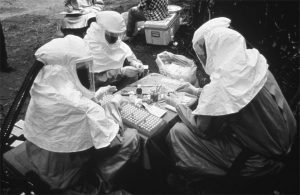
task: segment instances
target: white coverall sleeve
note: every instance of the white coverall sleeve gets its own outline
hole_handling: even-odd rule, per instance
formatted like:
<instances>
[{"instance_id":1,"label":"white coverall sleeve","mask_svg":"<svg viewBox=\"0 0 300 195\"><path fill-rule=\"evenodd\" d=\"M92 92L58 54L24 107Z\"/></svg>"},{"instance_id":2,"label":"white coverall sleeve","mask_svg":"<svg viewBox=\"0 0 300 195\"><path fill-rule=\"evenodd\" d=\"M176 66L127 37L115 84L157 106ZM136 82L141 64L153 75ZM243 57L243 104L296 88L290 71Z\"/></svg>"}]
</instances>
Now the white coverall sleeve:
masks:
<instances>
[{"instance_id":1,"label":"white coverall sleeve","mask_svg":"<svg viewBox=\"0 0 300 195\"><path fill-rule=\"evenodd\" d=\"M120 128L123 128L123 125L121 115L119 109L119 104L117 102L111 101L109 102L108 102L104 105L103 106L104 109L107 116L109 116L115 123L119 124Z\"/></svg>"},{"instance_id":2,"label":"white coverall sleeve","mask_svg":"<svg viewBox=\"0 0 300 195\"><path fill-rule=\"evenodd\" d=\"M88 129L86 130L90 130L92 140L95 148L98 149L103 148L109 146L111 142L116 136L119 131L120 127L119 119L122 119L119 115L119 110L118 112L117 106L112 104L110 107L105 109L94 102L91 104L93 104L87 112L87 125Z\"/></svg>"},{"instance_id":3,"label":"white coverall sleeve","mask_svg":"<svg viewBox=\"0 0 300 195\"><path fill-rule=\"evenodd\" d=\"M131 51L126 59L128 60L129 64L129 65L134 67L139 68L140 65L144 65L143 64L140 60L139 61L133 52Z\"/></svg>"}]
</instances>

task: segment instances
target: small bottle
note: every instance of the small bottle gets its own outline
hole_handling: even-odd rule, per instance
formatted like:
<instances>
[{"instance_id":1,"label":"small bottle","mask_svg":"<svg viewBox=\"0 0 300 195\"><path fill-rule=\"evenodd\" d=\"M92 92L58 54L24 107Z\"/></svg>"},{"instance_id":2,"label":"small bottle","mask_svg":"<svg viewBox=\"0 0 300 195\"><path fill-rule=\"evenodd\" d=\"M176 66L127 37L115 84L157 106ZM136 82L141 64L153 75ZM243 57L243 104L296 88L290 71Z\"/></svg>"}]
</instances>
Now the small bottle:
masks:
<instances>
[{"instance_id":1,"label":"small bottle","mask_svg":"<svg viewBox=\"0 0 300 195\"><path fill-rule=\"evenodd\" d=\"M174 40L174 29L172 27L170 30L170 35L172 43Z\"/></svg>"},{"instance_id":2,"label":"small bottle","mask_svg":"<svg viewBox=\"0 0 300 195\"><path fill-rule=\"evenodd\" d=\"M142 90L141 85L137 85L136 93L137 97L138 98L142 99Z\"/></svg>"}]
</instances>

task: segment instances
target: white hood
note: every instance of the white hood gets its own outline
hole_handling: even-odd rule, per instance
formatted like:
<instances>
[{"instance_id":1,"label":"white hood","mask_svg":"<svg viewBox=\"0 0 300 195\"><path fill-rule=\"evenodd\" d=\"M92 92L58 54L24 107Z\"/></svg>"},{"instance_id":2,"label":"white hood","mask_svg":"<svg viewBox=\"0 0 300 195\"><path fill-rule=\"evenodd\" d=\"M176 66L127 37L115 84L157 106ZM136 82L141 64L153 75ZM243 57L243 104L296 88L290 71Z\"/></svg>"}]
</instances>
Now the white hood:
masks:
<instances>
[{"instance_id":1,"label":"white hood","mask_svg":"<svg viewBox=\"0 0 300 195\"><path fill-rule=\"evenodd\" d=\"M27 139L38 146L44 149L55 152L75 152L85 150L93 146L99 148L108 146L118 132L119 127L110 116L106 114L105 110L97 104L90 100L89 91L83 89L78 79L74 74L72 66L76 60L84 59L89 57L89 51L84 41L80 38L75 36L69 35L64 38L54 39L40 48L35 54L37 59L45 64L44 68L40 71L36 78L30 91L31 99L27 111L25 119L24 134Z\"/></svg>"},{"instance_id":2,"label":"white hood","mask_svg":"<svg viewBox=\"0 0 300 195\"><path fill-rule=\"evenodd\" d=\"M201 42L200 39L204 39L207 54L206 63L204 67L207 74L210 75L211 82L209 84L205 85L199 98L198 105L192 114L201 115L209 115L214 116L231 114L236 113L244 107L254 98L264 85L267 79L268 65L265 58L255 49L247 49L244 37L240 33L228 28L230 20L225 18L216 18L216 19L209 21L198 29L195 34L193 41L193 44L197 44L197 42ZM213 24L217 22L217 26Z\"/></svg>"},{"instance_id":3,"label":"white hood","mask_svg":"<svg viewBox=\"0 0 300 195\"><path fill-rule=\"evenodd\" d=\"M115 44L111 45L105 40L105 29L111 32L121 33L125 30L120 27L120 29L116 26L123 26L124 21L115 22L111 21L110 14L115 15L113 11L104 11L97 14L97 22L94 22L87 31L87 33L84 39L88 44L92 54L94 61L94 72L101 72L106 71L112 69L117 69L123 67L123 63L127 57L133 54L129 46L119 39ZM107 21L103 19L107 17ZM113 24L110 27L109 24Z\"/></svg>"}]
</instances>

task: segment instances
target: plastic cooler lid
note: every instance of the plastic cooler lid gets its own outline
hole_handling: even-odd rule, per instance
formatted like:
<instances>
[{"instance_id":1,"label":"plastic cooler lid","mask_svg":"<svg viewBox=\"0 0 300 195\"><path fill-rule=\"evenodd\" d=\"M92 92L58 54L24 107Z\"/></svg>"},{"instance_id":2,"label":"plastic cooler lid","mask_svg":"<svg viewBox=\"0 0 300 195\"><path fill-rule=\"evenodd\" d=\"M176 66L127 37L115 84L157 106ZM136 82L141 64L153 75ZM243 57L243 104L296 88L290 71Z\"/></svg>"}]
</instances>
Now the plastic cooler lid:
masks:
<instances>
[{"instance_id":1,"label":"plastic cooler lid","mask_svg":"<svg viewBox=\"0 0 300 195\"><path fill-rule=\"evenodd\" d=\"M173 14L169 14L168 17L163 20L157 21L146 21L144 25L145 28L155 28L166 29L171 25L173 20L175 19L177 15L176 13L171 13Z\"/></svg>"}]
</instances>

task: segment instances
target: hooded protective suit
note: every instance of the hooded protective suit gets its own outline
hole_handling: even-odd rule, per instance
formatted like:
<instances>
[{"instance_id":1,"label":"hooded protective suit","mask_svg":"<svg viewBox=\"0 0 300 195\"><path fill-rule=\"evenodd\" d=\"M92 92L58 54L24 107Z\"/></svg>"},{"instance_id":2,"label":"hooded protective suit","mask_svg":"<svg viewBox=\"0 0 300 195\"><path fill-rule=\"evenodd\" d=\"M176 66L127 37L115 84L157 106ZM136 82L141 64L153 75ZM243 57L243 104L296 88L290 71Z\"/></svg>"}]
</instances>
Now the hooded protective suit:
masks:
<instances>
[{"instance_id":1,"label":"hooded protective suit","mask_svg":"<svg viewBox=\"0 0 300 195\"><path fill-rule=\"evenodd\" d=\"M64 189L76 184L81 177L89 171L96 169L89 177L92 178L98 174L103 176L106 181L110 181L119 169L125 165L125 163L138 153L138 141L137 132L132 129L127 129L124 134L124 139L120 144L120 148L117 153L105 157L99 158L98 150L95 149L107 148L116 138L122 123L118 107L118 103L113 101L102 107L90 99L94 97L92 77L89 77L92 67L92 59L90 55L88 47L82 39L76 36L69 35L64 38L54 39L37 50L35 54L37 59L45 64L44 68L40 71L35 80L30 92L31 98L26 115L24 129L24 134L27 140L26 150L29 158L36 172L43 179L54 189ZM87 167L86 162L94 155L93 163ZM83 67L91 69L82 69ZM89 89L85 88L89 85Z\"/></svg>"},{"instance_id":2,"label":"hooded protective suit","mask_svg":"<svg viewBox=\"0 0 300 195\"><path fill-rule=\"evenodd\" d=\"M128 45L124 43L121 39L122 33L124 33L126 29L124 20L122 16L118 13L114 11L103 11L98 13L96 19L97 22L93 23L88 30L86 35L84 39L88 44L94 59L94 63L95 67L94 69L96 86L99 86L98 82L103 84L101 86L118 81L124 76L122 69L124 65L129 65L133 67L138 68L136 72L136 77L140 71L138 70L142 64L136 57ZM115 33L120 35L115 43L111 44L106 40L105 36L105 32Z\"/></svg>"},{"instance_id":3,"label":"hooded protective suit","mask_svg":"<svg viewBox=\"0 0 300 195\"><path fill-rule=\"evenodd\" d=\"M66 38L53 40L40 48L36 53L37 60L41 61L46 65L38 75L33 84L31 91L31 100L28 107L26 117L24 136L33 143L44 149L55 152L71 152L82 151L94 146L97 148L102 148L108 146L119 130L119 124L111 116L106 114L105 110L94 102L90 100L95 94L91 91L87 90L80 82L75 70L76 60L87 59L90 57L88 46L84 43L82 39L72 36L67 36Z\"/></svg>"},{"instance_id":4,"label":"hooded protective suit","mask_svg":"<svg viewBox=\"0 0 300 195\"><path fill-rule=\"evenodd\" d=\"M177 105L177 110L182 122L175 125L169 133L168 140L176 165L182 169L190 171L190 176L225 175L232 164L244 147L254 153L246 162L241 174L245 176L256 176L278 171L282 164L279 160L289 153L296 133L296 124L292 113L276 81L268 68L265 58L255 49L247 49L244 37L237 32L228 28L230 20L226 18L215 18L202 25L194 34L193 45L195 51L203 65L206 72L210 76L211 82L204 87L200 95L197 108L193 111L182 105Z\"/></svg>"}]
</instances>

